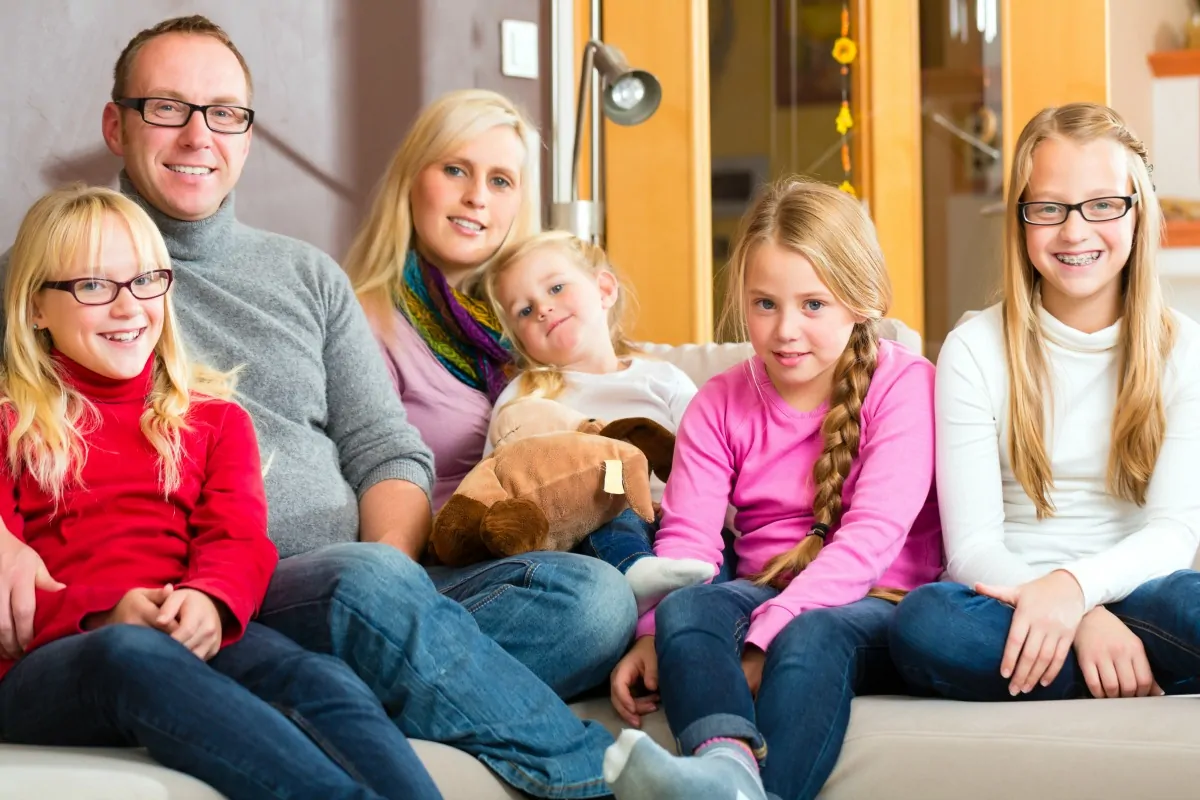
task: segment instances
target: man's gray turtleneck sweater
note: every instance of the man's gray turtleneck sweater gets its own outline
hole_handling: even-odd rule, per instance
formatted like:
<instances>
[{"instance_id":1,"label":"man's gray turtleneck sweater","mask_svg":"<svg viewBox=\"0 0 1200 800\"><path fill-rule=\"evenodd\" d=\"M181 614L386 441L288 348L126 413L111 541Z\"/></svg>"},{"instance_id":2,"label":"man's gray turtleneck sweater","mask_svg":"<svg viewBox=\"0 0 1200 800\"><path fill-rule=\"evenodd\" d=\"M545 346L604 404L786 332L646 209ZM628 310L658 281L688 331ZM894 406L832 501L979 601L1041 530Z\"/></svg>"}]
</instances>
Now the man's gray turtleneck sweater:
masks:
<instances>
[{"instance_id":1,"label":"man's gray turtleneck sweater","mask_svg":"<svg viewBox=\"0 0 1200 800\"><path fill-rule=\"evenodd\" d=\"M308 243L245 226L236 220L232 193L213 216L195 223L171 219L144 201L123 174L122 190L146 209L164 237L176 272L174 307L192 358L223 370L243 366L238 379L238 398L254 419L266 476L270 534L283 558L325 545L358 540L358 496L383 479L403 479L430 491L433 469L431 453L407 418L390 382L377 344L344 272L330 257ZM0 267L7 274L7 253Z\"/></svg>"}]
</instances>

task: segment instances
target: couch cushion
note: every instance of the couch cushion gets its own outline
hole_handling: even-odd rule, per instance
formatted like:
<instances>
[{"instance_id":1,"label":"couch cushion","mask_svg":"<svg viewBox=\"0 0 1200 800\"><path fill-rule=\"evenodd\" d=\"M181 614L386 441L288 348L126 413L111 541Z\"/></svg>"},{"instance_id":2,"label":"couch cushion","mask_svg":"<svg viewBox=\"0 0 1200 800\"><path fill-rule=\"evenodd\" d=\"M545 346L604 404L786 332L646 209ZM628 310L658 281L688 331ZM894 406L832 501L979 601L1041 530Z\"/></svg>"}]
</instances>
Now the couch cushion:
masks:
<instances>
[{"instance_id":1,"label":"couch cushion","mask_svg":"<svg viewBox=\"0 0 1200 800\"><path fill-rule=\"evenodd\" d=\"M1200 698L1186 697L986 704L900 697L871 697L856 699L839 763L819 796L821 800L860 800L872 797L921 798L925 800L1008 800L1015 797L1103 800L1137 797L1170 798L1197 797L1200 784ZM578 714L599 720L616 734L623 725L604 698L574 705ZM672 738L662 712L647 716L643 728L660 743L671 747Z\"/></svg>"},{"instance_id":2,"label":"couch cushion","mask_svg":"<svg viewBox=\"0 0 1200 800\"><path fill-rule=\"evenodd\" d=\"M143 750L95 748L44 748L4 744L0 746L0 800L68 800L222 800L223 796L198 780L158 765Z\"/></svg>"},{"instance_id":3,"label":"couch cushion","mask_svg":"<svg viewBox=\"0 0 1200 800\"><path fill-rule=\"evenodd\" d=\"M1124 800L1131 797L1193 798L1200 781L1200 698L1189 697L984 704L896 697L856 699L841 758L820 796L821 800L854 800L884 796L930 800L1007 800L1014 797L1102 800ZM50 800L223 800L219 794L194 780L154 764L141 751L1 746L0 751L0 800L35 797ZM414 746L447 800L518 800L521 795L505 785L473 757L444 745L414 740ZM604 697L574 704L577 714L598 720L616 735L623 726ZM664 713L647 716L644 729L660 743L672 747Z\"/></svg>"},{"instance_id":4,"label":"couch cushion","mask_svg":"<svg viewBox=\"0 0 1200 800\"><path fill-rule=\"evenodd\" d=\"M1196 797L1200 779L1200 700L1188 697L983 704L911 698L881 697L856 700L842 755L820 797L824 800L856 800L869 796L919 797L925 800L1003 800L1017 797L1075 799Z\"/></svg>"}]
</instances>

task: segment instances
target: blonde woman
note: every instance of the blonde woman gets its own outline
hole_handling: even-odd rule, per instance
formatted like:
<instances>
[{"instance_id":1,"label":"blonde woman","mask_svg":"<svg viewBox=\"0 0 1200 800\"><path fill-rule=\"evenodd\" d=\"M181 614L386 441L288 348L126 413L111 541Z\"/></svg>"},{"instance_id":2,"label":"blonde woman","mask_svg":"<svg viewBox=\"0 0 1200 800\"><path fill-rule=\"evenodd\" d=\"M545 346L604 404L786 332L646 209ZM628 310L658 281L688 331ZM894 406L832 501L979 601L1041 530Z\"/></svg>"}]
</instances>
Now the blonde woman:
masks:
<instances>
[{"instance_id":1,"label":"blonde woman","mask_svg":"<svg viewBox=\"0 0 1200 800\"><path fill-rule=\"evenodd\" d=\"M1004 259L1004 300L952 331L941 352L937 373L937 479L948 560L947 582L920 589L901 603L892 634L893 657L910 683L951 698L970 700L1044 699L1196 692L1200 685L1200 577L1190 569L1200 540L1200 496L1194 483L1200 470L1200 327L1164 306L1156 266L1162 221L1144 146L1113 110L1099 105L1075 104L1043 110L1028 123L1017 142L1012 171Z\"/></svg>"},{"instance_id":2,"label":"blonde woman","mask_svg":"<svg viewBox=\"0 0 1200 800\"><path fill-rule=\"evenodd\" d=\"M612 705L634 727L655 705L654 697L634 697L630 689L639 682L658 693L683 756L673 756L639 731L626 731L605 756L605 776L619 800L809 798L817 796L838 759L854 695L902 691L886 647L896 596L936 578L941 566L941 538L933 492L933 366L923 358L879 337L876 328L890 302L891 288L873 227L858 200L828 185L788 179L769 189L747 213L730 261L727 315L747 334L756 355L703 386L683 417L654 551L657 556L721 563L721 527L728 503L736 508L738 580L677 589L639 622L637 643L611 676Z\"/></svg>"},{"instance_id":3,"label":"blonde woman","mask_svg":"<svg viewBox=\"0 0 1200 800\"><path fill-rule=\"evenodd\" d=\"M523 373L502 392L494 407L497 412L510 402L530 394L553 399L592 418L610 421L627 418L648 418L674 433L690 400L697 392L694 382L681 370L668 362L641 357L622 331L628 292L602 250L564 232L547 232L525 240L487 269L483 282ZM626 576L642 614L672 590L713 578L715 566L704 561L654 558L651 545L656 527L628 509L585 539L577 550L611 564ZM661 501L664 484L652 476L651 491L655 504Z\"/></svg>"},{"instance_id":4,"label":"blonde woman","mask_svg":"<svg viewBox=\"0 0 1200 800\"><path fill-rule=\"evenodd\" d=\"M408 417L434 452L436 475L432 501L436 512L482 455L491 406L506 385L510 354L503 343L499 321L477 286L484 267L508 241L519 241L539 230L538 172L539 140L535 129L519 110L503 96L484 90L466 90L447 94L422 111L397 151L379 188L370 211L343 264L375 330Z\"/></svg>"},{"instance_id":5,"label":"blonde woman","mask_svg":"<svg viewBox=\"0 0 1200 800\"><path fill-rule=\"evenodd\" d=\"M343 263L372 324L408 418L433 452L436 472L432 503L436 513L483 454L492 406L506 386L511 359L499 322L480 285L484 268L507 243L521 241L537 231L540 210L537 169L540 147L535 129L509 100L491 91L468 90L449 93L423 110L403 141L379 187L369 216ZM604 563L575 553L535 553L460 569L432 565L428 571L439 591L470 609L479 628L563 697L570 697L603 682L628 642L636 620L634 599L622 575ZM570 712L564 706L557 711L566 726ZM546 731L545 738L561 741L563 736Z\"/></svg>"},{"instance_id":6,"label":"blonde woman","mask_svg":"<svg viewBox=\"0 0 1200 800\"><path fill-rule=\"evenodd\" d=\"M44 573L33 621L33 634L17 660L0 660L0 739L11 743L68 746L141 746L162 763L206 781L229 798L440 798L411 747L364 684L337 659L307 651L280 634L254 622L278 559L267 533L267 511L256 439L249 415L232 401L229 377L188 364L168 296L174 275L163 239L147 214L132 200L105 188L77 188L51 193L33 205L20 227L9 264L0 413L4 466L0 471L0 517Z\"/></svg>"}]
</instances>

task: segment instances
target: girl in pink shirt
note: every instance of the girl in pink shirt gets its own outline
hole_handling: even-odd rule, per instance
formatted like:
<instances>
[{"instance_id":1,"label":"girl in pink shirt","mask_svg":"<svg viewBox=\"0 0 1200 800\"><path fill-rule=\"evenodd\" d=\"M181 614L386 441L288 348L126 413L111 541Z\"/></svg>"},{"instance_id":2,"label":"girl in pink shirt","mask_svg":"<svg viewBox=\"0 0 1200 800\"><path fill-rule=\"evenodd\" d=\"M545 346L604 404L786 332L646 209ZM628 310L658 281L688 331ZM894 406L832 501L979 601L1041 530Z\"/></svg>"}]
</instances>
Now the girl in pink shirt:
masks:
<instances>
[{"instance_id":1,"label":"girl in pink shirt","mask_svg":"<svg viewBox=\"0 0 1200 800\"><path fill-rule=\"evenodd\" d=\"M736 581L678 589L639 621L639 639L611 676L613 706L634 728L655 705L655 695L634 698L630 690L638 681L660 696L683 757L673 756L640 731L627 730L605 756L605 776L618 800L689 798L811 798L817 795L837 761L855 694L902 692L904 686L890 660L886 639L895 601L907 591L937 578L942 564L941 535L934 493L933 367L925 358L878 338L876 327L889 305L891 289L873 226L855 198L824 184L789 179L774 186L749 211L730 261L727 315L752 344L756 356L704 385L682 419L655 555L722 563L721 527L727 504L736 508Z\"/></svg>"}]
</instances>

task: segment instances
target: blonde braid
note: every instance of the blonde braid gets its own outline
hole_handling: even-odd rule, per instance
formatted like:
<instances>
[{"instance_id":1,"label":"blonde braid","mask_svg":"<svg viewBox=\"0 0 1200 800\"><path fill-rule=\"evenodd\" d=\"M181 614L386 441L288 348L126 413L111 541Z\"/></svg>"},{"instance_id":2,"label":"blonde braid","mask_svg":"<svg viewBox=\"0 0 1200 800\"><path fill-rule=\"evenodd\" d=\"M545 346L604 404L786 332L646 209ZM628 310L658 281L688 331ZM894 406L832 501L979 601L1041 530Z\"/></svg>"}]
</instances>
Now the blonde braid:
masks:
<instances>
[{"instance_id":1,"label":"blonde braid","mask_svg":"<svg viewBox=\"0 0 1200 800\"><path fill-rule=\"evenodd\" d=\"M812 469L815 488L813 504L814 524L811 531L793 548L771 559L755 579L756 583L781 589L815 559L823 547L827 533L840 522L842 511L842 490L858 452L861 434L861 409L877 365L878 347L877 323L873 319L856 324L845 349L836 364L829 408L822 422L824 450Z\"/></svg>"}]
</instances>

